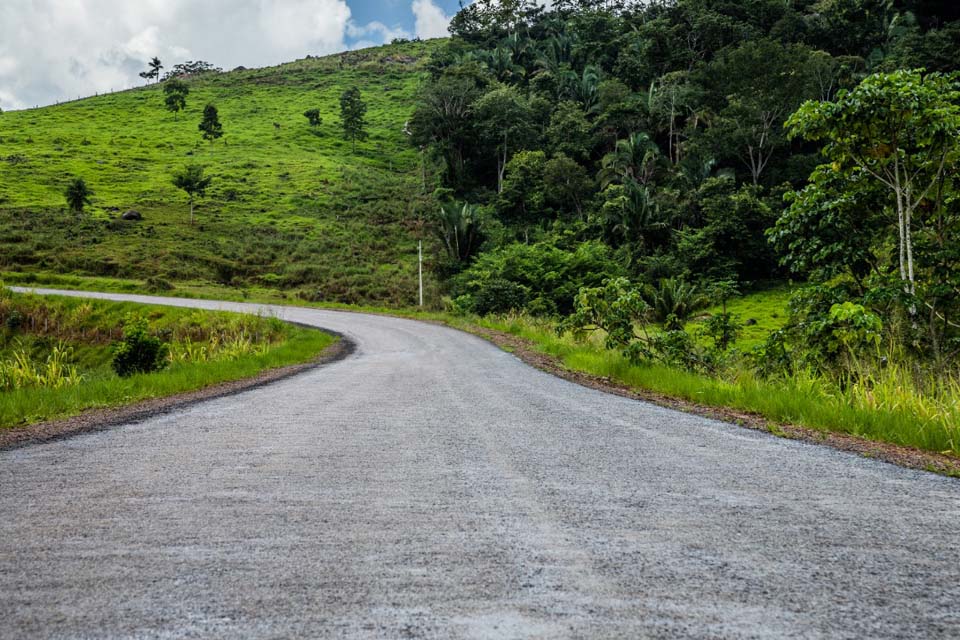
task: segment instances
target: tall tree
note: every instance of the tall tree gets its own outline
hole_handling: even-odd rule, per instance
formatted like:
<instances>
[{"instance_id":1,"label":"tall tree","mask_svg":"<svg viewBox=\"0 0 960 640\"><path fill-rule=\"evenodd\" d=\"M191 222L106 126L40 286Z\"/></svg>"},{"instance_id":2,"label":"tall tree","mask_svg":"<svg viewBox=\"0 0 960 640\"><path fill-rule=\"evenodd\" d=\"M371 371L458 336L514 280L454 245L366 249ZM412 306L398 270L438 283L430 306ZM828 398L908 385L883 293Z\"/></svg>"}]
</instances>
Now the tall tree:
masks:
<instances>
[{"instance_id":1,"label":"tall tree","mask_svg":"<svg viewBox=\"0 0 960 640\"><path fill-rule=\"evenodd\" d=\"M169 80L164 84L165 104L166 109L174 114L176 119L178 119L178 113L182 110L186 108L186 99L189 94L189 88L185 82L175 78Z\"/></svg>"},{"instance_id":2,"label":"tall tree","mask_svg":"<svg viewBox=\"0 0 960 640\"><path fill-rule=\"evenodd\" d=\"M788 121L791 136L824 143L823 154L832 163L821 168L822 172L835 172L851 179L865 173L886 188L897 218L900 278L905 292L910 295L917 293L914 254L915 213L927 203L941 207L937 195L945 175L960 159L960 82L956 77L936 73L924 75L922 71L898 71L869 76L853 91L843 94L834 102L806 102Z\"/></svg>"},{"instance_id":3,"label":"tall tree","mask_svg":"<svg viewBox=\"0 0 960 640\"><path fill-rule=\"evenodd\" d=\"M807 98L813 98L812 80L809 75L809 50L800 45L785 45L770 40L748 41L728 52L706 69L716 92L726 97L726 105L721 112L721 118L711 129L717 153L732 152L748 169L754 185L758 185L776 151L786 143L782 123Z\"/></svg>"},{"instance_id":4,"label":"tall tree","mask_svg":"<svg viewBox=\"0 0 960 640\"><path fill-rule=\"evenodd\" d=\"M148 63L148 70L140 73L139 76L148 81L150 80L159 81L160 73L163 68L163 65L158 57L153 57Z\"/></svg>"},{"instance_id":5,"label":"tall tree","mask_svg":"<svg viewBox=\"0 0 960 640\"><path fill-rule=\"evenodd\" d=\"M82 178L75 177L68 185L64 193L68 207L73 212L79 215L83 213L85 206L91 204L91 198L94 194Z\"/></svg>"},{"instance_id":6,"label":"tall tree","mask_svg":"<svg viewBox=\"0 0 960 640\"><path fill-rule=\"evenodd\" d=\"M174 174L172 184L179 189L183 190L189 196L190 216L190 224L194 225L194 206L196 198L203 197L213 178L204 175L204 167L197 165L189 165L179 172Z\"/></svg>"},{"instance_id":7,"label":"tall tree","mask_svg":"<svg viewBox=\"0 0 960 640\"><path fill-rule=\"evenodd\" d=\"M444 161L447 184L459 189L466 183L466 156L475 137L475 123L472 117L473 104L480 94L476 81L470 78L445 75L429 85L422 91L419 102L408 124L412 144L421 147L430 146Z\"/></svg>"},{"instance_id":8,"label":"tall tree","mask_svg":"<svg viewBox=\"0 0 960 640\"><path fill-rule=\"evenodd\" d=\"M366 119L367 105L363 100L359 88L353 87L343 93L340 99L341 115L341 121L344 139L352 143L353 152L356 153L356 142L367 140L368 134L366 129L367 125Z\"/></svg>"},{"instance_id":9,"label":"tall tree","mask_svg":"<svg viewBox=\"0 0 960 640\"><path fill-rule=\"evenodd\" d=\"M222 124L220 122L217 107L212 104L208 104L204 109L203 118L198 127L202 134L204 139L212 141L223 136Z\"/></svg>"},{"instance_id":10,"label":"tall tree","mask_svg":"<svg viewBox=\"0 0 960 640\"><path fill-rule=\"evenodd\" d=\"M482 96L475 104L474 112L485 138L496 153L497 177L497 192L502 193L506 166L512 153L523 149L528 145L533 132L533 111L528 100L514 88L509 86L500 86Z\"/></svg>"}]
</instances>

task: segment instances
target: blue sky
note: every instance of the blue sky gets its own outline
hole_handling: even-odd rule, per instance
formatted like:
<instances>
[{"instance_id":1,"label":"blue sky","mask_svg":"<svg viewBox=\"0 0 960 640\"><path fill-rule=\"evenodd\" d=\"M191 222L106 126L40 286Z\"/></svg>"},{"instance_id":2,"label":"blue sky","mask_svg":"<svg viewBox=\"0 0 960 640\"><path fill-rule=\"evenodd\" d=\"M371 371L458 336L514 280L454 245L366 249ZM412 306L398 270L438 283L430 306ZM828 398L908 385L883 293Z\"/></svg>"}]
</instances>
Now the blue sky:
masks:
<instances>
[{"instance_id":1,"label":"blue sky","mask_svg":"<svg viewBox=\"0 0 960 640\"><path fill-rule=\"evenodd\" d=\"M449 20L459 8L458 0L202 0L0 0L0 108L6 110L23 108L135 86L142 82L137 75L152 56L159 56L167 68L185 60L205 60L223 68L267 66L313 55L320 55L387 42L396 37L444 37Z\"/></svg>"},{"instance_id":2,"label":"blue sky","mask_svg":"<svg viewBox=\"0 0 960 640\"><path fill-rule=\"evenodd\" d=\"M378 21L390 26L398 26L413 33L415 21L411 2L407 0L347 0L356 21L362 24ZM433 4L439 8L448 16L455 14L459 7L457 0L434 0Z\"/></svg>"}]
</instances>

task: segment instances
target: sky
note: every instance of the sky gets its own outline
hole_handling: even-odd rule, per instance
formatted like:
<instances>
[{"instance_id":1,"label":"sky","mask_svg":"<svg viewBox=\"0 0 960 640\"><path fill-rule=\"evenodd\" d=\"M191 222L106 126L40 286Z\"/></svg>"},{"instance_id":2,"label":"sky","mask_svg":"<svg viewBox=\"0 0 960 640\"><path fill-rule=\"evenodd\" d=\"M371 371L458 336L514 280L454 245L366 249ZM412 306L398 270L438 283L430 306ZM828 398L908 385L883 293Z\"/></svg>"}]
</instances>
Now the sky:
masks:
<instances>
[{"instance_id":1,"label":"sky","mask_svg":"<svg viewBox=\"0 0 960 640\"><path fill-rule=\"evenodd\" d=\"M458 10L459 0L0 0L0 110L16 110L135 86L143 82L138 76L152 56L158 56L167 68L186 60L204 60L227 70L240 66L261 67L301 58L382 44L398 37L445 37L449 20Z\"/></svg>"}]
</instances>

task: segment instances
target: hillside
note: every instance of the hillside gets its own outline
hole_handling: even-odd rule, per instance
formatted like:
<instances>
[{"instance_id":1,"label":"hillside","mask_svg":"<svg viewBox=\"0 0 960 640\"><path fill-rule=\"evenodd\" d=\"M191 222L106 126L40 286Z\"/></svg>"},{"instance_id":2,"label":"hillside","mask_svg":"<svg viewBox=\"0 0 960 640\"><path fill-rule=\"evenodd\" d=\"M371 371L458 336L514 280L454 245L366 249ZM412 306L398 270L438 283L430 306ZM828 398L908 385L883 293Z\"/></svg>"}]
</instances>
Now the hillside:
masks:
<instances>
[{"instance_id":1,"label":"hillside","mask_svg":"<svg viewBox=\"0 0 960 640\"><path fill-rule=\"evenodd\" d=\"M171 282L206 282L285 289L290 295L344 302L410 304L416 294L416 212L411 203L421 190L420 158L403 133L432 43L418 42L304 60L275 67L189 78L188 108L177 116L165 110L162 84L34 110L0 114L0 266L3 270L107 276L142 280L151 277ZM339 129L339 97L350 86L358 86L368 106L369 137L354 154ZM171 174L193 163L205 166L213 181L207 196L198 202L196 226L190 227L186 195L171 184ZM82 177L96 194L82 219L68 212L62 192L73 176ZM225 136L212 144L201 139L198 127L205 104L217 105ZM323 123L313 130L302 113L311 108L320 109ZM119 215L132 208L143 214L143 222L120 222Z\"/></svg>"}]
</instances>

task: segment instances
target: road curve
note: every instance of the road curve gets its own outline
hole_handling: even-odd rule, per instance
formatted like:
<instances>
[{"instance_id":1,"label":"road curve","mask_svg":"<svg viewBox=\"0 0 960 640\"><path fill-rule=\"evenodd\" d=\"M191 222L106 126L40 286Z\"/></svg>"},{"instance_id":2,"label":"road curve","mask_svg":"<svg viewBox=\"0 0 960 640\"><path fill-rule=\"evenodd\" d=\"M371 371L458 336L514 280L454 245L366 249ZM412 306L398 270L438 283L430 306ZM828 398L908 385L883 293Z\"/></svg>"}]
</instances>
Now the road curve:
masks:
<instances>
[{"instance_id":1,"label":"road curve","mask_svg":"<svg viewBox=\"0 0 960 640\"><path fill-rule=\"evenodd\" d=\"M960 482L767 435L590 390L537 371L478 338L438 326L387 317L271 306L271 314L344 333L359 345L351 358L272 385L189 407L168 416L0 454L0 638L682 638L960 638ZM204 308L255 311L256 305L112 295L101 297Z\"/></svg>"}]
</instances>

